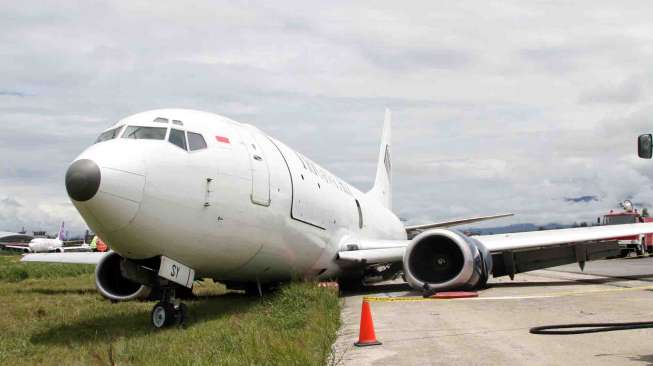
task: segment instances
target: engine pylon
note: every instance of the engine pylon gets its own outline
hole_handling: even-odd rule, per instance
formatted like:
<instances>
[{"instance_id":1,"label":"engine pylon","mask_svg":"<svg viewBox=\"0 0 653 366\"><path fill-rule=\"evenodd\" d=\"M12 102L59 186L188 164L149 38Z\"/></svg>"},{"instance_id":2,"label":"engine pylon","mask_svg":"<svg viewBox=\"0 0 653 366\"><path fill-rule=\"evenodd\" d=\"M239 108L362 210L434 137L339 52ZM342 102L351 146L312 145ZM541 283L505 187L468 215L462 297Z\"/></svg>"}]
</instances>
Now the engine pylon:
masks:
<instances>
[{"instance_id":1,"label":"engine pylon","mask_svg":"<svg viewBox=\"0 0 653 366\"><path fill-rule=\"evenodd\" d=\"M358 341L353 344L356 346L361 347L366 346L381 345L382 343L377 340L376 337L370 308L369 301L363 298L362 306L360 324L359 337Z\"/></svg>"}]
</instances>

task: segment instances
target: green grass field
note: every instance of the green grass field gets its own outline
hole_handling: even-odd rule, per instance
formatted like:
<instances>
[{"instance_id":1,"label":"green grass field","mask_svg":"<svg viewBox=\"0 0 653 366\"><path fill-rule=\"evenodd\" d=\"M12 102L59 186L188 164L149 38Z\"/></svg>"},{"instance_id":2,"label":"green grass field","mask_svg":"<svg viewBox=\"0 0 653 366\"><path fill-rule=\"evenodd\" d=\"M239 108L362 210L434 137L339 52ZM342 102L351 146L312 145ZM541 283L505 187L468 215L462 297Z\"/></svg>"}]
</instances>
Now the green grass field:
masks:
<instances>
[{"instance_id":1,"label":"green grass field","mask_svg":"<svg viewBox=\"0 0 653 366\"><path fill-rule=\"evenodd\" d=\"M2 332L0 343L0 365L36 364L43 365L138 365L142 364L179 365L317 365L327 363L339 324L339 300L336 291L316 287L315 283L293 283L264 298L251 298L235 293L225 293L222 287L209 281L199 282L193 292L200 295L196 300L185 301L189 309L189 318L184 328L173 328L157 331L152 328L149 317L153 302L135 302L111 303L97 293L94 286L93 267L27 263L18 263L18 256L0 255L0 328Z\"/></svg>"}]
</instances>

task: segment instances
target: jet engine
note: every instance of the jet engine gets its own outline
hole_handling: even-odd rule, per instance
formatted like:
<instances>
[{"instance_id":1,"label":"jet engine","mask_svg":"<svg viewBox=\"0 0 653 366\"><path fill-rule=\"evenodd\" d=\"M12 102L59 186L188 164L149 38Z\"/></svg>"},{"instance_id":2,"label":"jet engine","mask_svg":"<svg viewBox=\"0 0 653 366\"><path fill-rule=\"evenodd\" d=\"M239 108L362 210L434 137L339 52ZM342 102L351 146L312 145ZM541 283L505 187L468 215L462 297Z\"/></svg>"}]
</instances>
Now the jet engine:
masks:
<instances>
[{"instance_id":1,"label":"jet engine","mask_svg":"<svg viewBox=\"0 0 653 366\"><path fill-rule=\"evenodd\" d=\"M95 272L96 282L96 286L99 292L106 298L116 301L124 301L136 299L144 299L148 297L151 291L151 287L132 281L124 277L121 267L121 263L124 259L119 254L112 252L104 256L97 266Z\"/></svg>"},{"instance_id":2,"label":"jet engine","mask_svg":"<svg viewBox=\"0 0 653 366\"><path fill-rule=\"evenodd\" d=\"M411 242L406 249L403 259L403 263L406 279L413 288L424 289L426 284L430 290L469 289L481 287L485 285L492 270L492 259L489 252L482 243L456 230L446 229L436 229L426 231L413 238Z\"/></svg>"}]
</instances>

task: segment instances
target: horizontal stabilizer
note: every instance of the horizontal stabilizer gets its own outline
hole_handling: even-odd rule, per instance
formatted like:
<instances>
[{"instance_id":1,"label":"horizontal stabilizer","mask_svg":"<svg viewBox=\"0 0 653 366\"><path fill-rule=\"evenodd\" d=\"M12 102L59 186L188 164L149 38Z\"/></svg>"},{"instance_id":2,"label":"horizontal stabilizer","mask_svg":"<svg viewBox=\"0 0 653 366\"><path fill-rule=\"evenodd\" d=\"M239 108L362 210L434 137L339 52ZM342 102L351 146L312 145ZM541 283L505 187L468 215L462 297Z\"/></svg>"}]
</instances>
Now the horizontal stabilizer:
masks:
<instances>
[{"instance_id":1,"label":"horizontal stabilizer","mask_svg":"<svg viewBox=\"0 0 653 366\"><path fill-rule=\"evenodd\" d=\"M406 230L408 234L415 233L429 229L449 227L466 224L496 219L513 216L515 214L509 213L504 214L500 214L496 215L465 218L444 221L426 224L406 226Z\"/></svg>"}]
</instances>

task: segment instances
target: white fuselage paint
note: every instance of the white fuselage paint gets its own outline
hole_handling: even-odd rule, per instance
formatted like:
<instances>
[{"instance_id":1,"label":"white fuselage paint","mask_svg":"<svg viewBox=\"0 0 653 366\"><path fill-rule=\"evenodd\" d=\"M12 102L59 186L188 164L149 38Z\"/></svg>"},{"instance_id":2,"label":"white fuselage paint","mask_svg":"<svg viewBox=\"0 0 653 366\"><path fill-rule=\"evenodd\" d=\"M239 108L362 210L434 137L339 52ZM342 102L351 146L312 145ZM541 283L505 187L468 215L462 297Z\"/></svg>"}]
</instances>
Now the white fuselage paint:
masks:
<instances>
[{"instance_id":1,"label":"white fuselage paint","mask_svg":"<svg viewBox=\"0 0 653 366\"><path fill-rule=\"evenodd\" d=\"M36 253L47 252L51 252L59 250L63 247L63 242L58 239L40 238L32 239L28 245L30 252Z\"/></svg>"},{"instance_id":2,"label":"white fuselage paint","mask_svg":"<svg viewBox=\"0 0 653 366\"><path fill-rule=\"evenodd\" d=\"M252 126L239 123L214 114L189 110L168 109L144 112L125 118L114 126L127 125L169 127L165 140L137 140L118 138L92 145L76 159L92 159L101 169L100 191L87 202L72 201L90 227L115 251L127 258L142 259L164 255L193 268L199 276L232 281L268 281L288 279L294 277L332 277L341 275L343 270L336 261L337 253L346 241L360 239L406 239L405 229L397 216L374 199L352 187L323 168ZM202 134L209 146L205 149L188 152L167 141L171 127ZM151 121L158 117L183 121L184 127ZM359 228L359 216L356 199L362 208L363 226Z\"/></svg>"}]
</instances>

